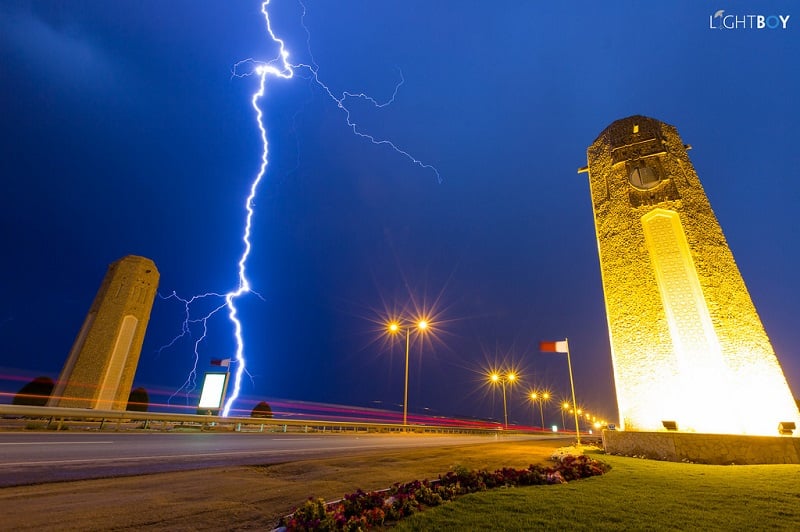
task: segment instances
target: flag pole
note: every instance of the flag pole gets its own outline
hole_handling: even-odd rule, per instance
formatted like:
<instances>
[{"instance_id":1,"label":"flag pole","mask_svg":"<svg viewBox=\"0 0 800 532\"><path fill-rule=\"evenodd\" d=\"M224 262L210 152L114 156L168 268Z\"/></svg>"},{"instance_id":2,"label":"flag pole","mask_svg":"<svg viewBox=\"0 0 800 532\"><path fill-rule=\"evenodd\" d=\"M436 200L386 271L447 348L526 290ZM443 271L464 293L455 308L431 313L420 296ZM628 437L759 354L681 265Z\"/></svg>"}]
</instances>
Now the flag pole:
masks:
<instances>
[{"instance_id":1,"label":"flag pole","mask_svg":"<svg viewBox=\"0 0 800 532\"><path fill-rule=\"evenodd\" d=\"M230 375L230 368L231 358L226 359L219 359L220 365L226 368L225 378L222 392L221 397L220 406L217 415L221 416L224 411L226 398ZM211 362L214 363L214 361Z\"/></svg>"},{"instance_id":2,"label":"flag pole","mask_svg":"<svg viewBox=\"0 0 800 532\"><path fill-rule=\"evenodd\" d=\"M567 345L567 349L568 367L569 371L574 415L577 443L578 446L581 446L579 428L578 411L575 395L573 376L571 362L568 338L565 338L565 342Z\"/></svg>"},{"instance_id":3,"label":"flag pole","mask_svg":"<svg viewBox=\"0 0 800 532\"><path fill-rule=\"evenodd\" d=\"M227 365L223 389L221 396L220 406L216 415L221 416L224 410L225 406L225 401L227 394L227 388L229 383L230 371L230 364Z\"/></svg>"}]
</instances>

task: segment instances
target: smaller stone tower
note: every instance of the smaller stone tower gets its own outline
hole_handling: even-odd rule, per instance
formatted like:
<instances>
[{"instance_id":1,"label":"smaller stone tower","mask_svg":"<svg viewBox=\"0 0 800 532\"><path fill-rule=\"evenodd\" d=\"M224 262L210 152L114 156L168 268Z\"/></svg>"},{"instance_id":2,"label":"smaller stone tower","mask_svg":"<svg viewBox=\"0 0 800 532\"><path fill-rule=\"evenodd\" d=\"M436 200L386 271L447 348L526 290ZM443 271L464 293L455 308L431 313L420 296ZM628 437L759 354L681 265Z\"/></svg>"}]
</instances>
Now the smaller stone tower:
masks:
<instances>
[{"instance_id":1,"label":"smaller stone tower","mask_svg":"<svg viewBox=\"0 0 800 532\"><path fill-rule=\"evenodd\" d=\"M111 264L76 339L47 406L86 408L104 410L125 410L130 393L159 280L159 273L153 261L148 258L130 255Z\"/></svg>"}]
</instances>

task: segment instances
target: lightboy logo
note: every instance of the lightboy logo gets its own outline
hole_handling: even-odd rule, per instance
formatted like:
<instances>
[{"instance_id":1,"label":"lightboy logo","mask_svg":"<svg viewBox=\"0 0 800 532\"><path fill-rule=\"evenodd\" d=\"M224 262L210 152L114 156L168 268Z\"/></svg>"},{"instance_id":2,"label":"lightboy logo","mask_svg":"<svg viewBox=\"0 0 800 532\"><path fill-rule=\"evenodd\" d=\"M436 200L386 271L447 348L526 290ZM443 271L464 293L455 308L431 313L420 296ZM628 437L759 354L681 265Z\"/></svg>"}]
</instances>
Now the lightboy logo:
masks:
<instances>
[{"instance_id":1,"label":"lightboy logo","mask_svg":"<svg viewBox=\"0 0 800 532\"><path fill-rule=\"evenodd\" d=\"M750 29L755 30L787 30L788 26L790 15L737 14L725 14L725 10L719 10L709 17L709 29L730 30Z\"/></svg>"}]
</instances>

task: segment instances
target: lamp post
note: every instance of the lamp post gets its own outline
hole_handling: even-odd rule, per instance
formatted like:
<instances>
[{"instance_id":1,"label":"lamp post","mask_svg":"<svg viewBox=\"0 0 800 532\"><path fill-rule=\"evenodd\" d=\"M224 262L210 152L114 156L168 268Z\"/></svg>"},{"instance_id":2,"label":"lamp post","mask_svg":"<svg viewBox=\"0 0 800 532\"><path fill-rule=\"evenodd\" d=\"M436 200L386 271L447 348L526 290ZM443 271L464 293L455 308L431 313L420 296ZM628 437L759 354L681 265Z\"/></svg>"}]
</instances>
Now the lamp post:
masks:
<instances>
[{"instance_id":1,"label":"lamp post","mask_svg":"<svg viewBox=\"0 0 800 532\"><path fill-rule=\"evenodd\" d=\"M570 409L570 404L568 401L564 401L561 405L562 425L562 429L566 431L565 418L565 412Z\"/></svg>"},{"instance_id":2,"label":"lamp post","mask_svg":"<svg viewBox=\"0 0 800 532\"><path fill-rule=\"evenodd\" d=\"M507 403L506 396L506 381L511 385L517 380L517 376L512 370L503 375L495 372L490 375L491 382L495 384L500 383L502 387L503 397L504 421L504 428L508 429Z\"/></svg>"},{"instance_id":3,"label":"lamp post","mask_svg":"<svg viewBox=\"0 0 800 532\"><path fill-rule=\"evenodd\" d=\"M403 412L403 423L404 431L407 427L408 386L409 366L409 354L411 326L402 327L398 322L394 321L388 324L388 329L391 334L395 334L404 329L405 333L406 346L405 347L405 370L404 389ZM418 319L415 324L416 329L421 333L428 329L429 323L426 319Z\"/></svg>"},{"instance_id":4,"label":"lamp post","mask_svg":"<svg viewBox=\"0 0 800 532\"><path fill-rule=\"evenodd\" d=\"M539 392L537 391L532 391L530 395L531 400L534 402L534 407L538 402L540 412L541 424L542 431L545 429L543 414L543 402L550 400L550 393L546 391Z\"/></svg>"}]
</instances>

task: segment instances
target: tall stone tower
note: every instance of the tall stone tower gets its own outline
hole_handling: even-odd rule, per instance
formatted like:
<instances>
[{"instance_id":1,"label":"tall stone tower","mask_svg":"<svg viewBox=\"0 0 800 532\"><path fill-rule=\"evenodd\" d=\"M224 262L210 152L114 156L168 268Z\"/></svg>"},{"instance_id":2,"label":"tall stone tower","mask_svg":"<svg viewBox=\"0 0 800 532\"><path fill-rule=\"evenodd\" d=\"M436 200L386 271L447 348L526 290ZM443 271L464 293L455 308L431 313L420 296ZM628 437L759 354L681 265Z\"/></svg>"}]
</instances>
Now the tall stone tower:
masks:
<instances>
[{"instance_id":1,"label":"tall stone tower","mask_svg":"<svg viewBox=\"0 0 800 532\"><path fill-rule=\"evenodd\" d=\"M675 421L680 429L694 432L777 435L779 422L794 421L800 429L800 415L782 371L717 220L675 127L645 116L634 116L611 123L587 150L589 178L603 284L618 405L622 427L627 430L663 430L662 421Z\"/></svg>"},{"instance_id":2,"label":"tall stone tower","mask_svg":"<svg viewBox=\"0 0 800 532\"><path fill-rule=\"evenodd\" d=\"M111 264L76 339L47 406L87 408L106 410L124 410L127 404L159 279L159 274L152 260L137 256L127 256Z\"/></svg>"}]
</instances>

